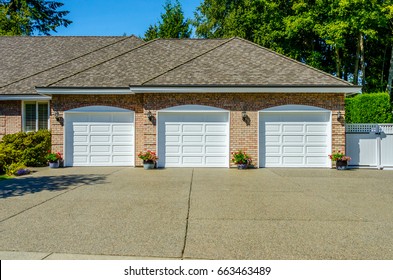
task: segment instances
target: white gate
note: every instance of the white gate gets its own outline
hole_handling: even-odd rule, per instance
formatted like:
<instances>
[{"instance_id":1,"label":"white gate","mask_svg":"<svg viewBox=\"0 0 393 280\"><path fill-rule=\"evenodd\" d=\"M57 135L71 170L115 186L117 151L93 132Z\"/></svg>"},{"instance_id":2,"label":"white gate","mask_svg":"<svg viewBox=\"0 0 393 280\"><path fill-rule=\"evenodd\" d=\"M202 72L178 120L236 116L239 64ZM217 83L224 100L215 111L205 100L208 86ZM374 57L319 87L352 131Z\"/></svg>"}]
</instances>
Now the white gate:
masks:
<instances>
[{"instance_id":1,"label":"white gate","mask_svg":"<svg viewBox=\"0 0 393 280\"><path fill-rule=\"evenodd\" d=\"M352 158L349 164L352 166L384 168L393 168L393 124L346 124L346 154Z\"/></svg>"}]
</instances>

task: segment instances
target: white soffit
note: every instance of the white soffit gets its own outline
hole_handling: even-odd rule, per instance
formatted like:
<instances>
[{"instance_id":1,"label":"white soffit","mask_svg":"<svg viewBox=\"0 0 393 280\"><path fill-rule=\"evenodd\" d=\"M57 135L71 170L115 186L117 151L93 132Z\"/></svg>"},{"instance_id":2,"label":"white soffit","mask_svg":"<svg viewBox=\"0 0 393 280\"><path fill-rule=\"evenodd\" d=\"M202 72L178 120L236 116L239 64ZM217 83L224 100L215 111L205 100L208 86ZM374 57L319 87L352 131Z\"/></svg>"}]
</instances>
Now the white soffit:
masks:
<instances>
[{"instance_id":1,"label":"white soffit","mask_svg":"<svg viewBox=\"0 0 393 280\"><path fill-rule=\"evenodd\" d=\"M37 95L4 95L0 96L0 101L21 101L19 100L28 101L46 101L51 100L51 96Z\"/></svg>"},{"instance_id":2,"label":"white soffit","mask_svg":"<svg viewBox=\"0 0 393 280\"><path fill-rule=\"evenodd\" d=\"M361 87L350 86L338 87L316 87L292 87L288 86L278 87L235 87L226 87L208 86L204 87L196 86L197 87L189 86L180 87L176 86L154 87L142 86L131 86L130 91L135 94L140 93L340 93L353 94L361 92Z\"/></svg>"},{"instance_id":3,"label":"white soffit","mask_svg":"<svg viewBox=\"0 0 393 280\"><path fill-rule=\"evenodd\" d=\"M125 88L117 88L119 89L113 88L114 89L108 88L46 88L36 87L37 92L40 94L60 94L58 95L65 94L70 95L75 94L82 95L80 94L87 95L91 94L95 95L100 94L104 95L117 94L135 94L129 90L131 89Z\"/></svg>"}]
</instances>

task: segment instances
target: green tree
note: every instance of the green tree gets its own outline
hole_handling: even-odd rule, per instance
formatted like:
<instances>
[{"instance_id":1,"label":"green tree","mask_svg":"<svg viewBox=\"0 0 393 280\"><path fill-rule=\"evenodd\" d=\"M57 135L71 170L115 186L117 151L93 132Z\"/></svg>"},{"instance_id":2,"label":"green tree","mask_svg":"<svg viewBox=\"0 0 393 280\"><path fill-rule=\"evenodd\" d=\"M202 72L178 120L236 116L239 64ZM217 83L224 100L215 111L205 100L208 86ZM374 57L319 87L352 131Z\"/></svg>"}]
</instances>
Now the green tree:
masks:
<instances>
[{"instance_id":1,"label":"green tree","mask_svg":"<svg viewBox=\"0 0 393 280\"><path fill-rule=\"evenodd\" d=\"M145 33L144 39L147 41L158 38L189 38L191 34L191 30L190 26L191 22L190 20L185 18L182 10L181 5L178 0L173 3L169 0L167 0L164 6L165 13L161 14L161 21L154 25L150 25L148 29Z\"/></svg>"},{"instance_id":2,"label":"green tree","mask_svg":"<svg viewBox=\"0 0 393 280\"><path fill-rule=\"evenodd\" d=\"M295 0L291 1L283 0L204 0L196 10L194 24L196 28L196 36L206 38L214 38L238 36L247 39L339 77L356 84L361 84L364 91L380 91L386 87L389 69L389 52L392 42L391 20L392 10L392 0ZM393 51L392 58L391 79L393 81Z\"/></svg>"},{"instance_id":3,"label":"green tree","mask_svg":"<svg viewBox=\"0 0 393 280\"><path fill-rule=\"evenodd\" d=\"M0 35L33 35L36 31L38 34L49 35L51 31L56 31L57 27L64 26L66 27L73 22L64 17L70 12L57 10L65 4L55 1L33 0L0 0Z\"/></svg>"}]
</instances>

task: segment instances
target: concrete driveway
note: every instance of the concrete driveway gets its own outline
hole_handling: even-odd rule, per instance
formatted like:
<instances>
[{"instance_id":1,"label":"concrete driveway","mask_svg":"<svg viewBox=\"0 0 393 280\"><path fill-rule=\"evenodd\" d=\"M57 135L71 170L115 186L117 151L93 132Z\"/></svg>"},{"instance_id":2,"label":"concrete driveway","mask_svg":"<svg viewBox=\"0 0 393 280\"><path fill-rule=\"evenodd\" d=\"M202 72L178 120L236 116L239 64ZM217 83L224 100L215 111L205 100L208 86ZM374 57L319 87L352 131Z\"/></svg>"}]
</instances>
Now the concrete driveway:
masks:
<instances>
[{"instance_id":1,"label":"concrete driveway","mask_svg":"<svg viewBox=\"0 0 393 280\"><path fill-rule=\"evenodd\" d=\"M42 169L32 175L10 180L0 181L0 259L177 259L393 259L393 171L361 170L340 171L321 169L270 169L248 170L224 169L199 169L195 168L152 170L146 171L140 168L91 168Z\"/></svg>"}]
</instances>

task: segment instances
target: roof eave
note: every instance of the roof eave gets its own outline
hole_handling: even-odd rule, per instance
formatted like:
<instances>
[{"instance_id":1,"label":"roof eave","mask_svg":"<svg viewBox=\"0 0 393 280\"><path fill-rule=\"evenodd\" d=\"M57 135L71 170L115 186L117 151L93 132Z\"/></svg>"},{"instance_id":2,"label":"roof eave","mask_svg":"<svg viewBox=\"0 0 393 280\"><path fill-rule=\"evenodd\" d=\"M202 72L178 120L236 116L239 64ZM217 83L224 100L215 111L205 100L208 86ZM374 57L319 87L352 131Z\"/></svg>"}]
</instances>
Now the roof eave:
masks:
<instances>
[{"instance_id":1,"label":"roof eave","mask_svg":"<svg viewBox=\"0 0 393 280\"><path fill-rule=\"evenodd\" d=\"M130 85L130 91L135 94L140 93L344 93L348 95L361 92L361 87L357 86L278 86L246 86L208 85L204 86L198 85L192 85L184 86L170 85L150 86Z\"/></svg>"}]
</instances>

